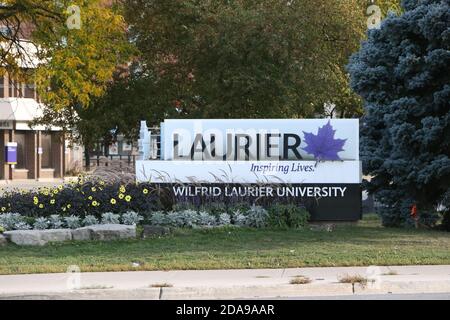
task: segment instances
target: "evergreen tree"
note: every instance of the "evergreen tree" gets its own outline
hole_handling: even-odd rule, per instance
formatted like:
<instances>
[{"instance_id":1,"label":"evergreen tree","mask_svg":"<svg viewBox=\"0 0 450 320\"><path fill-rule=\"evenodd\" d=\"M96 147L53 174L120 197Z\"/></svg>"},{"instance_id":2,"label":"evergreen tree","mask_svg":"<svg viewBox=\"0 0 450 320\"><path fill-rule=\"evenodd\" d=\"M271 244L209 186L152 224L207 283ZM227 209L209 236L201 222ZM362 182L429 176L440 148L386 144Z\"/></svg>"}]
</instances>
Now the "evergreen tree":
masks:
<instances>
[{"instance_id":1,"label":"evergreen tree","mask_svg":"<svg viewBox=\"0 0 450 320\"><path fill-rule=\"evenodd\" d=\"M363 121L361 143L361 152L364 173L372 177L366 186L381 204L379 209L384 225L391 226L407 225L412 222L410 215L411 206L416 204L422 223L431 224L435 222L437 207L443 203L445 194L450 188L450 72L450 0L403 0L403 12L401 16L389 15L383 22L380 29L369 30L368 39L364 41L359 52L352 56L348 69L351 75L351 86L364 100L366 114Z\"/></svg>"}]
</instances>

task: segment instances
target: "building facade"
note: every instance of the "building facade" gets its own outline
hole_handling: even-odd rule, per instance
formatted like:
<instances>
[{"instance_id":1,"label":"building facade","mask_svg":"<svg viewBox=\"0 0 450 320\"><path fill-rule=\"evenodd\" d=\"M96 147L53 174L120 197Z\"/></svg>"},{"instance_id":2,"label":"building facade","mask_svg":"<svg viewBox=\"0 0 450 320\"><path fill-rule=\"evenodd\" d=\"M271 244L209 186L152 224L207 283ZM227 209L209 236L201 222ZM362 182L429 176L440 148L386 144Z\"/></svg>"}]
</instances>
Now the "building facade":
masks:
<instances>
[{"instance_id":1,"label":"building facade","mask_svg":"<svg viewBox=\"0 0 450 320\"><path fill-rule=\"evenodd\" d=\"M67 146L63 132L57 128L31 127L30 122L42 114L41 106L36 92L34 83L26 83L15 81L6 74L0 76L0 180L33 179L37 180L44 179L63 178L66 171L79 164L73 163L77 156ZM12 164L6 163L6 149L9 143L17 144L16 162Z\"/></svg>"}]
</instances>

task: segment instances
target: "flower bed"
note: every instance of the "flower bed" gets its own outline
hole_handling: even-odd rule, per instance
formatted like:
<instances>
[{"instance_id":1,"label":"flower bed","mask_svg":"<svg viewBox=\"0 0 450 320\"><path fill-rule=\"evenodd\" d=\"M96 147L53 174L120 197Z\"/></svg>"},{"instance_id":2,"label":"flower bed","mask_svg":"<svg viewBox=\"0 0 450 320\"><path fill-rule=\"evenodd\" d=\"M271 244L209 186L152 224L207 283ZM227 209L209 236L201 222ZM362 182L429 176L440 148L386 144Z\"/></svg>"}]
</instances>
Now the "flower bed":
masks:
<instances>
[{"instance_id":1,"label":"flower bed","mask_svg":"<svg viewBox=\"0 0 450 320\"><path fill-rule=\"evenodd\" d=\"M159 201L155 188L151 188L149 184L137 184L133 183L125 185L118 183L106 183L100 180L91 180L87 181L80 177L78 181L52 188L41 188L35 191L15 190L4 193L0 199L0 213L11 212L17 212L30 217L49 217L53 215L69 216L73 215L84 217L88 215L92 215L99 219L104 212L123 213L129 211L140 212L149 212L160 208Z\"/></svg>"},{"instance_id":2,"label":"flower bed","mask_svg":"<svg viewBox=\"0 0 450 320\"><path fill-rule=\"evenodd\" d=\"M77 181L64 186L60 186L53 188L41 188L35 191L16 190L5 193L0 199L0 231L33 229L38 230L67 228L71 229L98 224L124 224L131 225L140 223L181 228L185 228L232 225L259 228L268 227L299 228L305 225L309 218L308 212L303 208L293 204L273 204L266 209L260 206L237 203L226 206L222 203L209 203L195 206L191 203L175 203L174 199L170 198L166 189L150 184L141 184L133 183L123 184L115 182L107 183L101 180L86 180L80 177Z\"/></svg>"}]
</instances>

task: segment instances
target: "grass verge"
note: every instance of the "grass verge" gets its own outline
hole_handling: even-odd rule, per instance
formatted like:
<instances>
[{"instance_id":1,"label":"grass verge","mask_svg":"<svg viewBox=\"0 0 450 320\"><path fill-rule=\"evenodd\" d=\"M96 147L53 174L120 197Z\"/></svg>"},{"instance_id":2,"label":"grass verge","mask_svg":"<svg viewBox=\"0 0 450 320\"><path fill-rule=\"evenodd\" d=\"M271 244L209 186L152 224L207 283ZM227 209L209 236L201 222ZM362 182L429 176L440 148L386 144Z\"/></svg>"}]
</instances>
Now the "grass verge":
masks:
<instances>
[{"instance_id":1,"label":"grass verge","mask_svg":"<svg viewBox=\"0 0 450 320\"><path fill-rule=\"evenodd\" d=\"M156 270L211 269L264 268L351 266L386 265L411 265L450 264L450 233L425 230L382 228L378 220L369 217L355 225L337 226L332 232L312 230L262 230L233 228L204 230L180 230L169 236L151 239L108 242L74 242L53 244L42 247L19 247L11 244L0 248L0 274L44 273L65 272L70 265L78 265L82 272Z\"/></svg>"}]
</instances>

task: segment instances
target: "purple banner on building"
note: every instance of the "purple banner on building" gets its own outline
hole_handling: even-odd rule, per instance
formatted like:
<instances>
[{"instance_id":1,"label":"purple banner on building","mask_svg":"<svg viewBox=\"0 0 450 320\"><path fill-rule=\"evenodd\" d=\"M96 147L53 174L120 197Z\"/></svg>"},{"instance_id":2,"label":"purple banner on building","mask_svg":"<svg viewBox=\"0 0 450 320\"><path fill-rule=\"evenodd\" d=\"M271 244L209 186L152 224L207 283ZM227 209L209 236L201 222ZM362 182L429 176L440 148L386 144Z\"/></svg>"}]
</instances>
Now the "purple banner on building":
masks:
<instances>
[{"instance_id":1,"label":"purple banner on building","mask_svg":"<svg viewBox=\"0 0 450 320\"><path fill-rule=\"evenodd\" d=\"M17 164L17 143L15 142L10 142L6 144L5 155L5 162L8 164Z\"/></svg>"}]
</instances>

